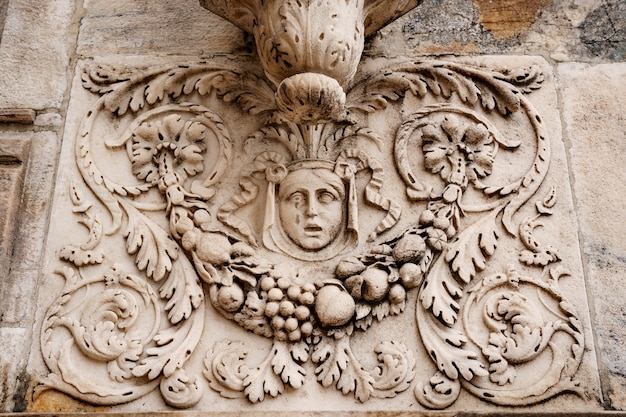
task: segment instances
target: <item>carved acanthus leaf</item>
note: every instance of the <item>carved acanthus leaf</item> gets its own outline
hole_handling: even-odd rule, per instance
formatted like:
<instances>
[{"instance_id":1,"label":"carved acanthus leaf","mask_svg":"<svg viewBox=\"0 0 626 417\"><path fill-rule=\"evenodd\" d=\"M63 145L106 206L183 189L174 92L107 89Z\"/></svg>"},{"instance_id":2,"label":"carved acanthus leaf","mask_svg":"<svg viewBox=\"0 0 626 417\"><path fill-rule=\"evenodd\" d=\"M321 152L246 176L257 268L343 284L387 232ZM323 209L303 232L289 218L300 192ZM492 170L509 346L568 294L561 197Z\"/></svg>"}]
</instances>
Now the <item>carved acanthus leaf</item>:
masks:
<instances>
[{"instance_id":1,"label":"carved acanthus leaf","mask_svg":"<svg viewBox=\"0 0 626 417\"><path fill-rule=\"evenodd\" d=\"M353 355L347 337L343 337L339 339L324 338L314 348L312 354L312 361L318 365L315 371L318 380L325 388L334 385L345 394L353 392L356 399L362 402L368 401L374 391L374 387L375 379L356 359Z\"/></svg>"},{"instance_id":2,"label":"carved acanthus leaf","mask_svg":"<svg viewBox=\"0 0 626 417\"><path fill-rule=\"evenodd\" d=\"M483 108L488 111L496 109L503 115L516 112L520 107L520 91L513 85L517 84L519 87L534 86L541 75L532 72L525 77L516 77L512 80L503 74L443 61L419 61L411 66L397 66L386 69L376 75L368 77L356 85L348 95L348 107L355 110L360 110L368 113L385 108L388 102L399 101L408 92L419 98L423 98L428 94L448 98L455 92L462 102L472 105L480 102Z\"/></svg>"},{"instance_id":3,"label":"carved acanthus leaf","mask_svg":"<svg viewBox=\"0 0 626 417\"><path fill-rule=\"evenodd\" d=\"M489 364L490 378L463 381L463 386L475 395L482 395L497 404L521 405L542 400L562 391L580 392L574 377L580 363L584 339L579 320L572 306L562 295L556 280L520 276L513 268L506 274L497 274L486 277L469 290L462 321L472 344L480 348ZM517 371L541 356L552 358L547 366L537 370L531 379L527 377L518 383ZM487 332L468 332L469 327L480 325L484 326ZM562 270L555 268L549 272L551 276L561 276ZM528 289L532 289L537 297L527 297Z\"/></svg>"},{"instance_id":4,"label":"carved acanthus leaf","mask_svg":"<svg viewBox=\"0 0 626 417\"><path fill-rule=\"evenodd\" d=\"M162 378L160 384L160 390L164 399L170 406L178 408L188 408L199 402L202 397L203 391L200 385L197 377L191 377L186 373L184 369L178 369L173 374L168 377Z\"/></svg>"},{"instance_id":5,"label":"carved acanthus leaf","mask_svg":"<svg viewBox=\"0 0 626 417\"><path fill-rule=\"evenodd\" d=\"M194 309L198 307L204 298L204 294L197 275L192 267L185 257L181 257L179 260L174 261L171 271L159 289L160 296L168 301L164 308L168 313L168 319L173 323L177 323L190 317Z\"/></svg>"},{"instance_id":6,"label":"carved acanthus leaf","mask_svg":"<svg viewBox=\"0 0 626 417\"><path fill-rule=\"evenodd\" d=\"M442 324L438 319L431 315L426 313L418 304L417 313L418 320L423 320L420 329L422 341L430 356L435 363L438 369L449 379L454 380L461 378L466 380L470 380L476 376L484 376L488 374L487 370L479 359L477 353L467 348L467 337L460 331Z\"/></svg>"},{"instance_id":7,"label":"carved acanthus leaf","mask_svg":"<svg viewBox=\"0 0 626 417\"><path fill-rule=\"evenodd\" d=\"M408 389L411 385L415 376L415 360L411 350L401 343L392 341L380 343L375 350L378 355L378 360L380 364L373 372L375 381L373 385L375 390L373 396L377 398L393 398L399 393Z\"/></svg>"},{"instance_id":8,"label":"carved acanthus leaf","mask_svg":"<svg viewBox=\"0 0 626 417\"><path fill-rule=\"evenodd\" d=\"M99 264L103 262L104 258L104 254L101 249L96 250L96 248L102 240L103 232L103 226L97 215L92 215L89 211L93 204L85 202L75 183L72 183L70 187L70 197L74 206L73 213L79 213L81 217L79 223L84 225L88 230L88 237L86 241L80 245L70 244L63 247L59 253L59 257L72 263L77 266Z\"/></svg>"},{"instance_id":9,"label":"carved acanthus leaf","mask_svg":"<svg viewBox=\"0 0 626 417\"><path fill-rule=\"evenodd\" d=\"M424 278L419 296L420 304L426 309L431 311L433 315L448 325L453 325L457 318L457 314L460 308L459 299L462 295L462 288L450 271L445 261L445 256L441 255L435 262L428 275Z\"/></svg>"},{"instance_id":10,"label":"carved acanthus leaf","mask_svg":"<svg viewBox=\"0 0 626 417\"><path fill-rule=\"evenodd\" d=\"M43 324L42 343L42 352L47 365L52 372L43 381L36 395L45 389L54 388L86 401L96 404L116 404L135 399L151 391L156 387L155 383L139 383L132 374L141 357L145 355L144 348L156 333L160 323L158 297L145 281L134 276L122 274L114 267L102 276L86 278L73 269L67 268L60 272L65 279L64 291L48 310ZM83 356L99 364L109 377L97 382L80 371L80 362L76 358ZM153 317L154 323L146 323L144 315Z\"/></svg>"},{"instance_id":11,"label":"carved acanthus leaf","mask_svg":"<svg viewBox=\"0 0 626 417\"><path fill-rule=\"evenodd\" d=\"M135 256L135 261L139 270L145 270L148 277L152 278L156 281L163 279L172 269L172 261L179 258L178 247L174 241L169 237L165 231L143 216L132 206L126 204L125 208L129 217L128 225L124 235L126 238L126 246L128 253Z\"/></svg>"},{"instance_id":12,"label":"carved acanthus leaf","mask_svg":"<svg viewBox=\"0 0 626 417\"><path fill-rule=\"evenodd\" d=\"M445 259L450 265L451 270L455 272L464 283L468 283L475 277L477 272L481 271L486 267L487 261L495 252L499 235L497 228L496 218L500 210L494 210L479 220L461 233L458 239L449 244Z\"/></svg>"},{"instance_id":13,"label":"carved acanthus leaf","mask_svg":"<svg viewBox=\"0 0 626 417\"><path fill-rule=\"evenodd\" d=\"M533 65L527 68L523 68L510 71L503 71L502 75L495 76L498 78L518 87L523 93L528 94L541 88L543 83L545 80L545 76L540 68L535 65Z\"/></svg>"},{"instance_id":14,"label":"carved acanthus leaf","mask_svg":"<svg viewBox=\"0 0 626 417\"><path fill-rule=\"evenodd\" d=\"M303 356L294 357L291 352L291 348L287 343L281 342L275 342L272 353L273 357L271 361L272 368L275 374L280 376L281 380L286 384L295 389L301 388L304 385L306 373L305 369L296 361ZM303 357L308 360L308 355Z\"/></svg>"},{"instance_id":15,"label":"carved acanthus leaf","mask_svg":"<svg viewBox=\"0 0 626 417\"><path fill-rule=\"evenodd\" d=\"M171 64L131 73L125 73L110 67L96 66L87 67L83 74L83 84L85 88L104 96L104 108L121 116L129 110L136 112L163 100L168 96L176 98L182 95L188 95L195 91L204 96L215 92L227 102L237 102L243 110L254 114L275 109L273 89L262 79L253 74L239 72L234 68L227 65L219 66L202 61L185 64Z\"/></svg>"},{"instance_id":16,"label":"carved acanthus leaf","mask_svg":"<svg viewBox=\"0 0 626 417\"><path fill-rule=\"evenodd\" d=\"M519 256L520 262L529 265L538 265L545 266L553 262L559 261L560 259L557 249L550 245L541 244L535 237L534 232L535 229L543 225L538 219L542 216L548 216L554 213L552 209L556 203L556 192L553 186L543 200L536 202L535 206L538 214L527 218L519 224L519 233L520 239L526 250L521 251Z\"/></svg>"},{"instance_id":17,"label":"carved acanthus leaf","mask_svg":"<svg viewBox=\"0 0 626 417\"><path fill-rule=\"evenodd\" d=\"M263 401L266 394L275 397L283 393L286 385L296 389L300 388L304 384L306 372L300 364L308 359L307 348L301 349L301 342L291 345L283 342L275 341L270 352L262 363L253 368L249 368L244 361L247 355L247 350L244 344L239 342L223 341L216 344L212 351L207 352L204 362L205 367L204 374L209 381L209 385L223 396L227 398L234 398L244 396L252 403Z\"/></svg>"},{"instance_id":18,"label":"carved acanthus leaf","mask_svg":"<svg viewBox=\"0 0 626 417\"><path fill-rule=\"evenodd\" d=\"M443 409L448 407L454 403L460 394L461 385L459 379L450 379L443 372L438 372L425 384L419 384L415 389L415 395L419 402L427 408L436 409Z\"/></svg>"},{"instance_id":19,"label":"carved acanthus leaf","mask_svg":"<svg viewBox=\"0 0 626 417\"><path fill-rule=\"evenodd\" d=\"M152 380L162 375L167 378L171 376L177 371L181 369L193 351L201 336L204 323L204 309L200 308L200 310L190 318L181 322L175 326L165 328L157 333L154 337L155 346L146 350L147 357L141 360L139 364L133 369L133 375L138 377L145 376ZM205 305L201 303L201 307Z\"/></svg>"}]
</instances>

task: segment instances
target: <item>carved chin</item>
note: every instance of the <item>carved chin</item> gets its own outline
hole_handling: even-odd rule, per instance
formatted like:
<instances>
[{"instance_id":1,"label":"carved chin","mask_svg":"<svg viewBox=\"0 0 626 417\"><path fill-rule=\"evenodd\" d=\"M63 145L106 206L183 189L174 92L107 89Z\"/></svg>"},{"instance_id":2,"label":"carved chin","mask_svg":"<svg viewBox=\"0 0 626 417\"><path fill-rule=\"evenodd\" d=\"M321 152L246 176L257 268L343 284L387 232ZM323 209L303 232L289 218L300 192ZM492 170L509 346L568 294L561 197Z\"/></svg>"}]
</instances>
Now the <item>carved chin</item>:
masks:
<instances>
[{"instance_id":1,"label":"carved chin","mask_svg":"<svg viewBox=\"0 0 626 417\"><path fill-rule=\"evenodd\" d=\"M283 115L294 123L305 124L314 124L333 120L338 121L345 118L345 107L346 95L342 88L336 80L323 74L313 73L303 73L294 75L283 80L280 84L276 93L276 99L277 107Z\"/></svg>"}]
</instances>

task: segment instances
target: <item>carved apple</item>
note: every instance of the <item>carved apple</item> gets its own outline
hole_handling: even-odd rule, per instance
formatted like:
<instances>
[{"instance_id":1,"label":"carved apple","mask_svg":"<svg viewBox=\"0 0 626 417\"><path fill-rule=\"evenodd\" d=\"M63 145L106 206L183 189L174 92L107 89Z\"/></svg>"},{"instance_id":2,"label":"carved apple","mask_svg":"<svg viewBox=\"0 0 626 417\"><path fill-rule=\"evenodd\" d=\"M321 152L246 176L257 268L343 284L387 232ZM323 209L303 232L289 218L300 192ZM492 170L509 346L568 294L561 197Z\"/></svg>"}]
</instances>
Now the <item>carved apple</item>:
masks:
<instances>
[{"instance_id":1,"label":"carved apple","mask_svg":"<svg viewBox=\"0 0 626 417\"><path fill-rule=\"evenodd\" d=\"M326 285L318 291L315 304L315 310L322 326L327 327L336 327L346 324L354 315L356 307L354 299L342 288L337 285Z\"/></svg>"},{"instance_id":2,"label":"carved apple","mask_svg":"<svg viewBox=\"0 0 626 417\"><path fill-rule=\"evenodd\" d=\"M395 284L390 288L389 293L389 300L391 303L396 305L400 304L406 300L406 291L404 287L399 284Z\"/></svg>"},{"instance_id":3,"label":"carved apple","mask_svg":"<svg viewBox=\"0 0 626 417\"><path fill-rule=\"evenodd\" d=\"M420 285L422 280L423 276L421 268L417 265L413 263L406 263L400 268L399 273L402 284L408 289L414 288Z\"/></svg>"}]
</instances>

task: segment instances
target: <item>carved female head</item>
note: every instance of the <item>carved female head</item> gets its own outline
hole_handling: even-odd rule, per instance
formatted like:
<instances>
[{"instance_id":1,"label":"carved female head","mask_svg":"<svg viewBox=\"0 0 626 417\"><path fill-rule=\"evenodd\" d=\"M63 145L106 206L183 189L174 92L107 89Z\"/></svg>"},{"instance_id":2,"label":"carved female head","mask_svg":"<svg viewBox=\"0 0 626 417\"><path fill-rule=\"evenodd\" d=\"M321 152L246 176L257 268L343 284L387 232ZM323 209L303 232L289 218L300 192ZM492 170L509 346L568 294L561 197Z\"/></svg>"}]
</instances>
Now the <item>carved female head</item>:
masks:
<instances>
[{"instance_id":1,"label":"carved female head","mask_svg":"<svg viewBox=\"0 0 626 417\"><path fill-rule=\"evenodd\" d=\"M289 173L280 184L278 195L278 214L280 223L285 233L292 242L305 250L318 250L327 246L336 238L345 222L345 186L342 180L332 171L322 168L302 168Z\"/></svg>"},{"instance_id":2,"label":"carved female head","mask_svg":"<svg viewBox=\"0 0 626 417\"><path fill-rule=\"evenodd\" d=\"M301 160L277 171L282 171L284 175L271 176L268 187L263 243L270 250L288 255L300 260L315 261L330 259L355 245L358 239L356 230L357 214L356 200L351 204L347 204L351 193L349 183L335 171L335 163L327 160Z\"/></svg>"},{"instance_id":3,"label":"carved female head","mask_svg":"<svg viewBox=\"0 0 626 417\"><path fill-rule=\"evenodd\" d=\"M257 246L254 230L247 222L235 216L234 211L256 199L258 193L254 178L265 178L267 185L262 233L262 241L266 249L304 261L325 261L354 248L359 242L359 211L355 176L360 170L369 169L372 175L365 196L367 202L388 212L368 237L370 241L397 223L401 212L397 204L378 193L383 180L383 170L379 163L359 150L353 149L341 152L335 161L316 159L298 159L290 164L286 164L286 158L275 152L264 152L256 156L251 170L243 172L240 181L242 191L234 196L219 209L218 218L224 223L245 236L252 245Z\"/></svg>"}]
</instances>

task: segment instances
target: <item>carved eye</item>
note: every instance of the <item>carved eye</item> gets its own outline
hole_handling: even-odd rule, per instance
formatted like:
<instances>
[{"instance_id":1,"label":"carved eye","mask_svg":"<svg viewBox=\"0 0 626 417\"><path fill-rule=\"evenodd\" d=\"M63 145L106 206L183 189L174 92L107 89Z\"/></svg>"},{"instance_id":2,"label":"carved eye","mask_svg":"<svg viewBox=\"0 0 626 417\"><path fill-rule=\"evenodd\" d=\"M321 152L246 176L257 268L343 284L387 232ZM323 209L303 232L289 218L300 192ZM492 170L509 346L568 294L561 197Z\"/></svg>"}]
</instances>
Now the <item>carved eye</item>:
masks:
<instances>
[{"instance_id":1,"label":"carved eye","mask_svg":"<svg viewBox=\"0 0 626 417\"><path fill-rule=\"evenodd\" d=\"M289 196L289 201L295 205L297 206L298 205L303 203L305 198L302 192L295 192Z\"/></svg>"},{"instance_id":2,"label":"carved eye","mask_svg":"<svg viewBox=\"0 0 626 417\"><path fill-rule=\"evenodd\" d=\"M333 194L327 191L323 191L318 194L318 199L321 203L326 204L332 203L332 202L337 200L336 196Z\"/></svg>"}]
</instances>

